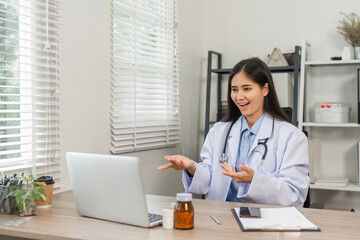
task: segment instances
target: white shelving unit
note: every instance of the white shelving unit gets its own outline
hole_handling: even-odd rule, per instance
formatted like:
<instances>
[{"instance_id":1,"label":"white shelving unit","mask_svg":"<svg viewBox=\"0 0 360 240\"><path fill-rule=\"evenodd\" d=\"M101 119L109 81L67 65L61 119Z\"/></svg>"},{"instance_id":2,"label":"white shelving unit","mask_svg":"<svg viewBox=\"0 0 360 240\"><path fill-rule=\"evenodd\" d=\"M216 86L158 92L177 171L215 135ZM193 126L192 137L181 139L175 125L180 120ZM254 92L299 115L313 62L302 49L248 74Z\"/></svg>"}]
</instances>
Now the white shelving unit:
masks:
<instances>
[{"instance_id":1,"label":"white shelving unit","mask_svg":"<svg viewBox=\"0 0 360 240\"><path fill-rule=\"evenodd\" d=\"M360 124L357 123L357 92L356 88L357 78L357 68L360 68L360 60L336 61L327 60L321 61L309 60L308 53L311 47L311 43L303 42L301 52L301 67L299 93L298 124L299 128L308 131L309 139L319 139L321 142L321 159L314 159L315 163L315 177L349 177L351 182L345 187L332 186L310 185L311 189L316 189L345 191L360 192L359 173L359 164L356 155L356 146L358 141L360 141ZM350 102L352 111L351 110L350 123L319 123L313 121L313 107L315 102ZM315 88L324 88L319 90ZM330 99L332 95L334 100Z\"/></svg>"},{"instance_id":2,"label":"white shelving unit","mask_svg":"<svg viewBox=\"0 0 360 240\"><path fill-rule=\"evenodd\" d=\"M360 185L359 187L358 183L349 183L346 187L332 186L323 186L312 184L310 184L310 188L313 189L331 190L345 191L360 192Z\"/></svg>"},{"instance_id":3,"label":"white shelving unit","mask_svg":"<svg viewBox=\"0 0 360 240\"><path fill-rule=\"evenodd\" d=\"M360 124L354 123L326 123L308 122L302 122L302 126L307 127L348 127L355 128L360 127Z\"/></svg>"},{"instance_id":4,"label":"white shelving unit","mask_svg":"<svg viewBox=\"0 0 360 240\"><path fill-rule=\"evenodd\" d=\"M305 66L333 66L350 65L356 65L360 64L360 60L354 60L336 61L331 60L329 61L305 61Z\"/></svg>"}]
</instances>

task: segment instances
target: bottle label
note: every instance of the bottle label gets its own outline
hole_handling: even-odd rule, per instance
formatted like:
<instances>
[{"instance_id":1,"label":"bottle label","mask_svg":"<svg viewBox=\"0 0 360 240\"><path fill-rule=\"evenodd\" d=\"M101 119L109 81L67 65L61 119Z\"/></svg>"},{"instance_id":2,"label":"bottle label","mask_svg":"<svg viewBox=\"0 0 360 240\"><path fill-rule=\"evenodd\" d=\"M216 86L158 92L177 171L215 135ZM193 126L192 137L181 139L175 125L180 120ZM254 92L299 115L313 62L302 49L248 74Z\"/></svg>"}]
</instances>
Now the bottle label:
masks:
<instances>
[{"instance_id":1,"label":"bottle label","mask_svg":"<svg viewBox=\"0 0 360 240\"><path fill-rule=\"evenodd\" d=\"M185 211L175 211L175 228L182 229L189 229L193 228L194 224L194 217L193 212Z\"/></svg>"}]
</instances>

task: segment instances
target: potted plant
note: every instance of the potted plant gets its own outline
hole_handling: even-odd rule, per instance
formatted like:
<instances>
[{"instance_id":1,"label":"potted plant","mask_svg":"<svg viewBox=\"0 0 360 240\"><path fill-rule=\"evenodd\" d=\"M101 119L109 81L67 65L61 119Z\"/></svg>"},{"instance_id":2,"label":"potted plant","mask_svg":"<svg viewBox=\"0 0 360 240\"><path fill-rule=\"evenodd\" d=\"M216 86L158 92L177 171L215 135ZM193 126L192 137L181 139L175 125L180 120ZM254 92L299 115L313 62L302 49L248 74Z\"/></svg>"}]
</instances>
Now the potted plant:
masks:
<instances>
[{"instance_id":1,"label":"potted plant","mask_svg":"<svg viewBox=\"0 0 360 240\"><path fill-rule=\"evenodd\" d=\"M19 208L20 212L20 216L31 216L36 215L37 200L44 202L45 202L46 198L46 194L44 189L38 186L43 186L47 185L43 182L40 182L34 181L34 178L32 174L30 174L27 176L28 177L24 176L19 177L19 181L22 181L26 186L26 190L20 187L21 188L16 188L12 189L8 195L8 196L15 197L17 205Z\"/></svg>"},{"instance_id":2,"label":"potted plant","mask_svg":"<svg viewBox=\"0 0 360 240\"><path fill-rule=\"evenodd\" d=\"M340 13L345 17L340 21L340 25L336 28L338 28L338 32L344 37L345 41L352 45L354 49L354 55L355 59L360 59L360 16L355 13L346 14L342 12Z\"/></svg>"}]
</instances>

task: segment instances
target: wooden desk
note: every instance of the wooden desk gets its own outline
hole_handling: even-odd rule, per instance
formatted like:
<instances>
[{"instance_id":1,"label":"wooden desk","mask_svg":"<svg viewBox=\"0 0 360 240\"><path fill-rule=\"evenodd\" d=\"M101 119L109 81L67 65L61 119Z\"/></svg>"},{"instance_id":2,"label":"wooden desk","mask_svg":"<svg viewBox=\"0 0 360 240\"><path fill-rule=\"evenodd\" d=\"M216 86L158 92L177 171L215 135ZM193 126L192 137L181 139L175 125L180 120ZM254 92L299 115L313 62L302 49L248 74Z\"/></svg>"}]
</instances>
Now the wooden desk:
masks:
<instances>
[{"instance_id":1,"label":"wooden desk","mask_svg":"<svg viewBox=\"0 0 360 240\"><path fill-rule=\"evenodd\" d=\"M248 240L257 239L327 239L359 239L360 233L360 213L329 210L305 209L299 209L309 220L320 227L321 232L242 232L229 209L242 205L238 203L223 202L193 199L193 203L195 211L195 228L191 230L165 230L160 226L148 229L106 221L78 216L76 211L74 202L72 192L64 192L54 196L52 207L47 209L38 209L38 215L34 217L22 218L15 215L0 215L0 235L14 236L23 238L44 239L150 239L158 240L164 239L197 239L216 240L220 239L225 240L244 239ZM171 202L175 201L175 197L153 196L148 196L148 202L155 207L169 208ZM14 220L16 219L25 219L27 223L17 226L5 226L1 223L7 220ZM217 225L208 215L213 214L221 221L221 225Z\"/></svg>"}]
</instances>

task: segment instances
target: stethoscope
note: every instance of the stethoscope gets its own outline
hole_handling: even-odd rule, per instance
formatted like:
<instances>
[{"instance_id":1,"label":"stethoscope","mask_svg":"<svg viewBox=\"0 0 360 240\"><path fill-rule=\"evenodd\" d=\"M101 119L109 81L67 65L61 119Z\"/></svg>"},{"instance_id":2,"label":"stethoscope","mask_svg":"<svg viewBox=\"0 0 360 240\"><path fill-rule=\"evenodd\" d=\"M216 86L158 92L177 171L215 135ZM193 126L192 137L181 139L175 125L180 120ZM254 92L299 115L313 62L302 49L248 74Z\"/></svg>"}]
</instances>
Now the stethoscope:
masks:
<instances>
[{"instance_id":1,"label":"stethoscope","mask_svg":"<svg viewBox=\"0 0 360 240\"><path fill-rule=\"evenodd\" d=\"M226 136L225 140L224 149L223 147L223 152L219 158L219 162L222 163L228 162L228 156L226 154L227 140L229 136L231 130L234 124L237 120L236 120L232 122ZM265 150L262 157L260 166L262 165L264 160L265 160L267 153L268 148L267 147L267 142L269 138L266 138L264 142L258 142L258 145L263 145ZM274 120L273 118L272 131L273 133L274 125Z\"/></svg>"}]
</instances>

